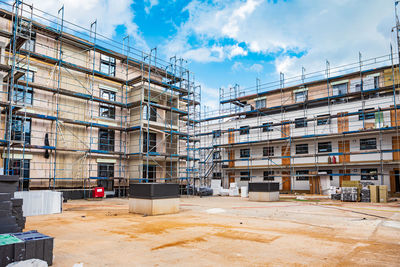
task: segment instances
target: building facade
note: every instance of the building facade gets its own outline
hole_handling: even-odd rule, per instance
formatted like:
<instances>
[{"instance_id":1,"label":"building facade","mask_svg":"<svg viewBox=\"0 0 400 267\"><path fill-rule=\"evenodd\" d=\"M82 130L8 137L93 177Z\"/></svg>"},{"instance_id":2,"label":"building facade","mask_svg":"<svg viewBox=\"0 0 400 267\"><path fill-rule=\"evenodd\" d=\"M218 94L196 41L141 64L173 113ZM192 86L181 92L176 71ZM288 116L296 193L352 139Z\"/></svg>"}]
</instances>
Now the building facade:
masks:
<instances>
[{"instance_id":1,"label":"building facade","mask_svg":"<svg viewBox=\"0 0 400 267\"><path fill-rule=\"evenodd\" d=\"M177 58L173 58L168 62L158 59L156 48L147 53L129 46L129 36L119 43L105 37L96 32L96 22L87 30L63 19L63 8L56 17L36 9L17 0L13 5L2 4L0 11L0 37L2 86L1 95L1 129L2 160L0 164L4 173L21 176L20 189L50 188L55 189L76 189L104 186L108 192L125 189L131 182L171 182L190 183L196 176L194 164L196 143L193 137L197 130L200 88L192 82L192 73L183 67Z\"/></svg>"},{"instance_id":2,"label":"building facade","mask_svg":"<svg viewBox=\"0 0 400 267\"><path fill-rule=\"evenodd\" d=\"M329 176L331 185L340 186L344 180L355 180L388 186L391 193L400 192L399 131L399 70L390 55L382 58L363 61L341 69L327 69L322 72L307 76L303 74L300 78L285 81L283 74L278 82L255 87L245 90L240 90L236 87L225 91L221 89L219 115L206 116L202 119L201 134L201 174L205 181L212 179L222 179L222 185L227 188L230 182L236 182L240 186L245 185L250 181L279 181L281 190L287 192L304 192L319 193L320 176Z\"/></svg>"}]
</instances>

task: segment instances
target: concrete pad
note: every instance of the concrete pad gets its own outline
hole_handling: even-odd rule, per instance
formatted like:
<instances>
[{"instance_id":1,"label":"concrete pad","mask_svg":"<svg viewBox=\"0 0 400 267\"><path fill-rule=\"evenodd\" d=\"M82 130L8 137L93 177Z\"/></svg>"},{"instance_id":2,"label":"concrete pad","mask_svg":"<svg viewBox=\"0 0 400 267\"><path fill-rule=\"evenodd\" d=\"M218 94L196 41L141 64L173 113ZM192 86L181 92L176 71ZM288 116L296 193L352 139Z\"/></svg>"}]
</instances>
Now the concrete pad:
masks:
<instances>
[{"instance_id":1,"label":"concrete pad","mask_svg":"<svg viewBox=\"0 0 400 267\"><path fill-rule=\"evenodd\" d=\"M154 199L129 198L129 213L136 213L146 215L154 215L171 214L179 212L179 205L180 203L179 198Z\"/></svg>"},{"instance_id":2,"label":"concrete pad","mask_svg":"<svg viewBox=\"0 0 400 267\"><path fill-rule=\"evenodd\" d=\"M279 201L279 192L249 192L249 201L267 202L274 201Z\"/></svg>"}]
</instances>

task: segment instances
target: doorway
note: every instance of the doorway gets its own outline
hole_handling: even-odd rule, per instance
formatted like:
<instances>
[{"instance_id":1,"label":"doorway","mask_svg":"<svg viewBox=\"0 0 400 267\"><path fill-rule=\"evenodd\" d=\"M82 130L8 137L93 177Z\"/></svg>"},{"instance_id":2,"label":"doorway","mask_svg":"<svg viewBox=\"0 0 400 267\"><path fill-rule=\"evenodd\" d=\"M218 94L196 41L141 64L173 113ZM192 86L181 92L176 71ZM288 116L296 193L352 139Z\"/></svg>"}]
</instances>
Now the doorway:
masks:
<instances>
[{"instance_id":1,"label":"doorway","mask_svg":"<svg viewBox=\"0 0 400 267\"><path fill-rule=\"evenodd\" d=\"M145 179L147 179L147 182L154 183L152 182L156 182L156 166L152 165L143 165L143 174L142 178ZM148 170L148 175L147 172L147 168Z\"/></svg>"},{"instance_id":2,"label":"doorway","mask_svg":"<svg viewBox=\"0 0 400 267\"><path fill-rule=\"evenodd\" d=\"M396 193L400 192L400 172L399 170L395 170L394 175L394 193Z\"/></svg>"}]
</instances>

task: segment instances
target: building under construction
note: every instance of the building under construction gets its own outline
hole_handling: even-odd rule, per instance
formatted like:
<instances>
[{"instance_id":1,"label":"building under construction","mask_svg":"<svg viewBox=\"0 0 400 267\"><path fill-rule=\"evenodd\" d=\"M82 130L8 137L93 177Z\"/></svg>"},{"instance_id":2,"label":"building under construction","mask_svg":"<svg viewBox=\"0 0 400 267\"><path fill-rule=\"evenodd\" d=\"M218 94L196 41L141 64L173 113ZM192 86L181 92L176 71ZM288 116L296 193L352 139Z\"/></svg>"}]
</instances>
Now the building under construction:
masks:
<instances>
[{"instance_id":1,"label":"building under construction","mask_svg":"<svg viewBox=\"0 0 400 267\"><path fill-rule=\"evenodd\" d=\"M301 76L286 79L282 73L278 81L243 89L238 86L226 90L220 88L220 103L218 111L206 112L202 118L200 156L201 154L201 175L206 179L222 179L223 187L228 188L230 183L234 182L244 186L249 182L272 181L280 181L281 191L290 191L320 193L320 179L322 175L330 177L330 184L339 188L343 180L358 180L380 185L388 185L390 193L400 193L400 150L399 127L400 119L399 104L399 71L397 57L393 54L363 61L360 53L359 62L333 68L327 61L325 70L306 74L304 67Z\"/></svg>"},{"instance_id":2,"label":"building under construction","mask_svg":"<svg viewBox=\"0 0 400 267\"><path fill-rule=\"evenodd\" d=\"M158 59L156 48L147 53L131 47L128 36L120 43L107 38L96 32L96 20L87 29L64 20L64 7L55 16L18 1L13 4L1 1L0 20L1 71L3 84L1 92L1 124L2 166L4 174L15 174L21 177L20 190L47 188L62 190L74 190L102 186L110 193L124 194L129 183L142 182L178 182L184 185L193 183L198 174L196 147L200 143L193 137L197 134L200 106L200 87L195 85L193 73L183 67L183 60L173 57L168 62Z\"/></svg>"}]
</instances>

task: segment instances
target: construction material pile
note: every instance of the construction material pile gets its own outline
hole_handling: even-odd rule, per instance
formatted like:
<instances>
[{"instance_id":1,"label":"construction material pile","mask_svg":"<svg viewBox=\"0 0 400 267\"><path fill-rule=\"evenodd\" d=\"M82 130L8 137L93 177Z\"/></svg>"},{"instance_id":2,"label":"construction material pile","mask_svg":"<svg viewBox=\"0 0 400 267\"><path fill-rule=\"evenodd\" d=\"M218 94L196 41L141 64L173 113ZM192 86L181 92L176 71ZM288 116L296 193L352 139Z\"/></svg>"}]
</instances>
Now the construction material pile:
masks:
<instances>
[{"instance_id":1,"label":"construction material pile","mask_svg":"<svg viewBox=\"0 0 400 267\"><path fill-rule=\"evenodd\" d=\"M388 193L388 189L386 185L382 185L378 186L370 182L350 181L342 181L342 187L336 188L338 187L331 187L329 191L332 200L340 200L346 202L362 202L383 203L387 203Z\"/></svg>"},{"instance_id":2,"label":"construction material pile","mask_svg":"<svg viewBox=\"0 0 400 267\"><path fill-rule=\"evenodd\" d=\"M52 265L53 257L53 246L54 238L42 234L35 231L30 231L28 232L22 233L4 234L0 235L0 265L1 267L13 262L22 261L30 259L38 259L46 261L48 265Z\"/></svg>"}]
</instances>

